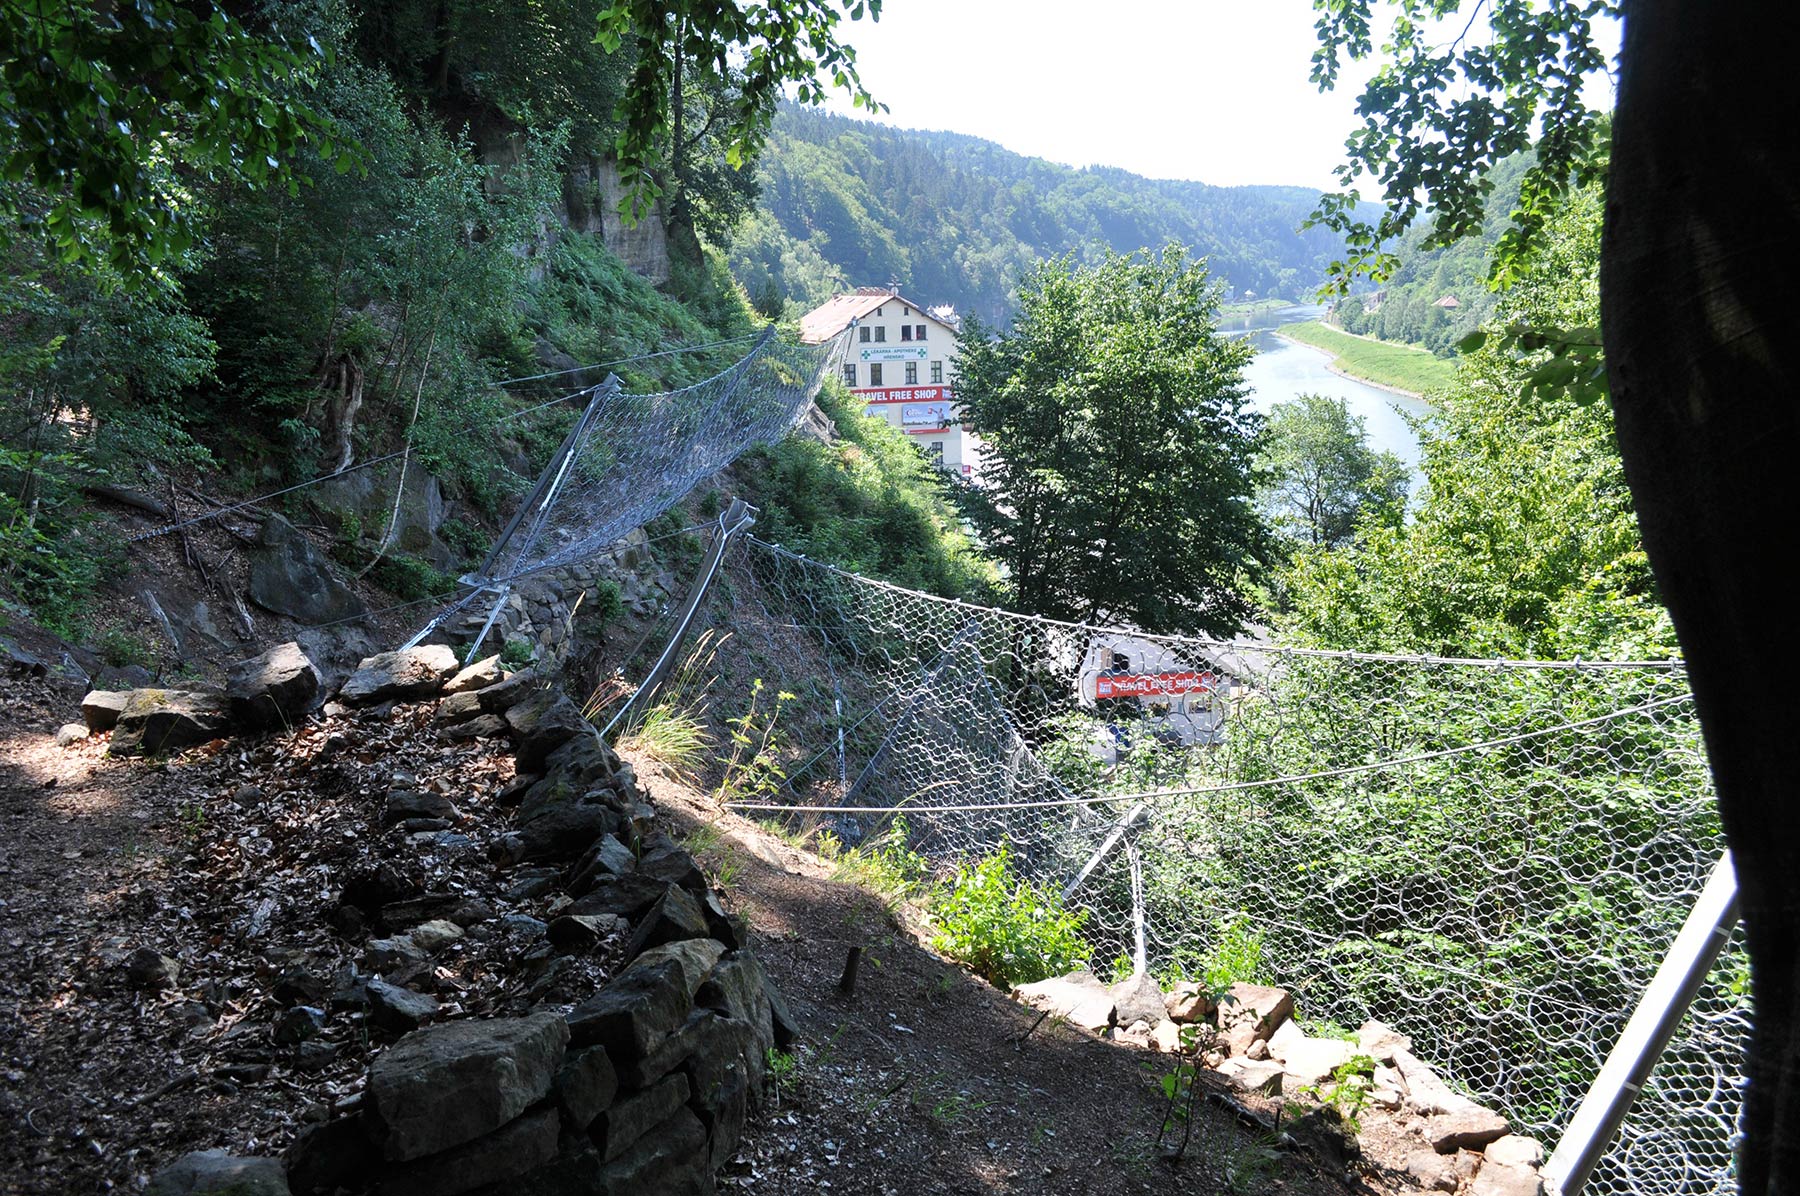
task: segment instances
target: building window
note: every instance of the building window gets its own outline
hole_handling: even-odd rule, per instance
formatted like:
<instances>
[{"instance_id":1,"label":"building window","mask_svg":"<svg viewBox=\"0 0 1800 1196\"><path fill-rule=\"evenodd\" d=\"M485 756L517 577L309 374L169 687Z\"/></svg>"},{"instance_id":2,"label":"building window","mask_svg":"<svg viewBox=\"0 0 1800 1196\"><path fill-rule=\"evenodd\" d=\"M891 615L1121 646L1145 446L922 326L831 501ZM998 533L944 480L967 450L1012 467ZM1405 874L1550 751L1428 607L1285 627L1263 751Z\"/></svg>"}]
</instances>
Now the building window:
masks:
<instances>
[{"instance_id":1,"label":"building window","mask_svg":"<svg viewBox=\"0 0 1800 1196\"><path fill-rule=\"evenodd\" d=\"M930 381L934 384L943 384L943 363L939 360L935 360L930 363Z\"/></svg>"},{"instance_id":2,"label":"building window","mask_svg":"<svg viewBox=\"0 0 1800 1196\"><path fill-rule=\"evenodd\" d=\"M916 385L918 381L917 362L906 362L904 365L904 381L906 385L911 386Z\"/></svg>"},{"instance_id":3,"label":"building window","mask_svg":"<svg viewBox=\"0 0 1800 1196\"><path fill-rule=\"evenodd\" d=\"M866 325L859 326L859 340L864 343L871 341L871 331L870 327Z\"/></svg>"},{"instance_id":4,"label":"building window","mask_svg":"<svg viewBox=\"0 0 1800 1196\"><path fill-rule=\"evenodd\" d=\"M915 326L914 339L916 340L923 341L927 339L927 325L923 324L919 324Z\"/></svg>"},{"instance_id":5,"label":"building window","mask_svg":"<svg viewBox=\"0 0 1800 1196\"><path fill-rule=\"evenodd\" d=\"M944 440L933 440L928 443L926 447L927 456L934 465L942 466L944 457Z\"/></svg>"},{"instance_id":6,"label":"building window","mask_svg":"<svg viewBox=\"0 0 1800 1196\"><path fill-rule=\"evenodd\" d=\"M847 386L855 388L857 384L856 377L856 367L854 363L845 363L842 368L844 381Z\"/></svg>"},{"instance_id":7,"label":"building window","mask_svg":"<svg viewBox=\"0 0 1800 1196\"><path fill-rule=\"evenodd\" d=\"M913 339L913 330L911 325L901 325L901 341L909 341Z\"/></svg>"},{"instance_id":8,"label":"building window","mask_svg":"<svg viewBox=\"0 0 1800 1196\"><path fill-rule=\"evenodd\" d=\"M911 312L909 306L903 306L903 316L910 316Z\"/></svg>"},{"instance_id":9,"label":"building window","mask_svg":"<svg viewBox=\"0 0 1800 1196\"><path fill-rule=\"evenodd\" d=\"M879 387L883 385L883 372L881 363L871 363L869 368L870 376L869 383L871 387Z\"/></svg>"},{"instance_id":10,"label":"building window","mask_svg":"<svg viewBox=\"0 0 1800 1196\"><path fill-rule=\"evenodd\" d=\"M886 326L878 326L874 330L875 334L874 338L876 342L886 342Z\"/></svg>"}]
</instances>

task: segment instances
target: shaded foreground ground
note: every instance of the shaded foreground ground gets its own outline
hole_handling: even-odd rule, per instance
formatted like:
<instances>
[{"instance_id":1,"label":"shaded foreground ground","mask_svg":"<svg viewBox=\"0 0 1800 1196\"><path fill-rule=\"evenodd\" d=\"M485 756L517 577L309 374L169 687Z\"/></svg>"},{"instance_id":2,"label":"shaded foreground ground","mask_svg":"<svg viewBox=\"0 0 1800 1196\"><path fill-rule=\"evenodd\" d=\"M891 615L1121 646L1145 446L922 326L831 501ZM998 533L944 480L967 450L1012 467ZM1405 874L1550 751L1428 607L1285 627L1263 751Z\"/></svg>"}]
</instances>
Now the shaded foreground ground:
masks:
<instances>
[{"instance_id":1,"label":"shaded foreground ground","mask_svg":"<svg viewBox=\"0 0 1800 1196\"><path fill-rule=\"evenodd\" d=\"M324 727L199 749L161 764L109 759L102 738L58 748L51 733L74 716L79 695L38 678L0 677L0 1194L136 1191L158 1167L188 1150L224 1147L243 1153L279 1153L301 1123L356 1098L368 1054L386 1039L347 1040L338 1058L305 1072L254 1048L270 1017L264 996L287 923L314 944L330 893L306 888L334 841L352 843L369 776L405 767L429 784L434 774L477 811L511 770L503 748L442 742L424 710L351 726L335 762L317 758ZM1203 1106L1184 1162L1160 1161L1155 1141L1165 1108L1158 1082L1173 1060L1095 1039L1034 1014L920 946L876 897L831 879L819 863L639 762L649 793L752 925L758 948L805 1030L795 1069L720 1180L722 1190L772 1194L1339 1192L1344 1186L1302 1155L1276 1153L1224 1111ZM524 1000L573 1000L579 993L527 994L494 950L441 976L440 995L465 1013L512 1012ZM156 997L133 991L123 980L123 958L143 943L187 953L184 980ZM240 927L259 923L257 892L281 895L270 939L247 939ZM867 949L855 997L834 992L849 946ZM291 802L243 806L242 786L257 783ZM491 890L495 880L484 859L467 859L472 884Z\"/></svg>"}]
</instances>

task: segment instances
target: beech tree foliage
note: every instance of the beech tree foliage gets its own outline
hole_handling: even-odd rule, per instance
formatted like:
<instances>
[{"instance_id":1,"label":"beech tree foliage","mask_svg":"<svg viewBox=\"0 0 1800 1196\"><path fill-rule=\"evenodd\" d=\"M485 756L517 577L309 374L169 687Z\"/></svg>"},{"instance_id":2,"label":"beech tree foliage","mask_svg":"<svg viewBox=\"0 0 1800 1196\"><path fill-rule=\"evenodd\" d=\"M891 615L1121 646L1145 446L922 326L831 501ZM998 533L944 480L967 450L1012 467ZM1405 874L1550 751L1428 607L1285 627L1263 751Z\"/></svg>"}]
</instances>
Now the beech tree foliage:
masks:
<instances>
[{"instance_id":1,"label":"beech tree foliage","mask_svg":"<svg viewBox=\"0 0 1800 1196\"><path fill-rule=\"evenodd\" d=\"M615 147L631 217L640 219L666 188L652 174L667 141L678 187L688 135L682 126L687 105L672 101L687 94L683 73L696 70L718 89L730 88L721 138L727 163L736 170L755 157L769 131L783 89L792 84L796 101L810 105L823 100L827 83L852 95L853 106L875 110L881 107L861 82L854 49L840 39L839 26L845 18L879 20L882 0L792 0L782 3L743 3L739 0L618 0L600 12L597 41L610 53L635 38L640 50L615 114L620 126Z\"/></svg>"},{"instance_id":2,"label":"beech tree foliage","mask_svg":"<svg viewBox=\"0 0 1800 1196\"><path fill-rule=\"evenodd\" d=\"M1262 434L1262 418L1249 408L1241 372L1252 352L1246 344L1216 335L1217 295L1204 264L1188 260L1185 248L1172 245L1160 254L1111 255L1091 268L1066 257L1045 263L1022 282L1015 323L997 336L976 319L967 320L959 340L959 392L967 424L986 441L985 484L968 495L969 515L1005 571L1018 609L1055 618L1130 623L1155 632L1235 633L1251 613L1245 586L1262 572L1270 544L1257 503L1254 460Z\"/></svg>"},{"instance_id":3,"label":"beech tree foliage","mask_svg":"<svg viewBox=\"0 0 1800 1196\"><path fill-rule=\"evenodd\" d=\"M193 244L200 208L195 185L218 182L296 184L294 158L302 146L313 141L345 171L356 158L333 147L329 125L306 103L305 92L325 57L319 42L308 35L291 42L275 22L254 29L216 3L149 0L126 4L44 4L7 0L0 4L0 193L0 246L9 245L19 229L41 233L64 262L104 261L127 283Z\"/></svg>"}]
</instances>

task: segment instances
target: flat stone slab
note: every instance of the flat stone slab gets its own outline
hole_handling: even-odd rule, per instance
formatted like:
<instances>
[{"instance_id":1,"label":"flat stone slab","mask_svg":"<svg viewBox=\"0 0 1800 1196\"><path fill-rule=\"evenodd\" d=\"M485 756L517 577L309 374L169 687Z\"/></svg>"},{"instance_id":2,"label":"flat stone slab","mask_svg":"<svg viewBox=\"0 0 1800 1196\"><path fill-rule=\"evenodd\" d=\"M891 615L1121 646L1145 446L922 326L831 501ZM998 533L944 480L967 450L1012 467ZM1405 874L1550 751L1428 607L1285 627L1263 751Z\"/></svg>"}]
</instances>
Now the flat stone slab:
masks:
<instances>
[{"instance_id":1,"label":"flat stone slab","mask_svg":"<svg viewBox=\"0 0 1800 1196\"><path fill-rule=\"evenodd\" d=\"M280 1159L231 1156L221 1149L188 1154L158 1173L151 1181L147 1190L148 1196L290 1196L286 1166Z\"/></svg>"},{"instance_id":2,"label":"flat stone slab","mask_svg":"<svg viewBox=\"0 0 1800 1196\"><path fill-rule=\"evenodd\" d=\"M1449 1154L1461 1149L1479 1150L1498 1139L1510 1133L1510 1127L1504 1116L1472 1103L1468 1107L1452 1112L1433 1115L1427 1119L1424 1128L1425 1138L1439 1154Z\"/></svg>"},{"instance_id":3,"label":"flat stone slab","mask_svg":"<svg viewBox=\"0 0 1800 1196\"><path fill-rule=\"evenodd\" d=\"M455 650L445 645L423 645L418 647L379 654L364 659L339 692L338 699L348 705L371 705L390 700L414 700L435 695L446 681L460 669Z\"/></svg>"},{"instance_id":4,"label":"flat stone slab","mask_svg":"<svg viewBox=\"0 0 1800 1196\"><path fill-rule=\"evenodd\" d=\"M1296 1086L1315 1085L1328 1081L1335 1069L1348 1062L1355 1050L1354 1044L1336 1039L1303 1038L1298 1041L1288 1043L1282 1064L1283 1069Z\"/></svg>"},{"instance_id":5,"label":"flat stone slab","mask_svg":"<svg viewBox=\"0 0 1800 1196\"><path fill-rule=\"evenodd\" d=\"M546 1012L520 1018L486 1019L453 1022L412 1033L375 1058L368 1077L369 1114L386 1158L394 1162L414 1159L469 1142L500 1128L548 1093L562 1065L570 1030L560 1014Z\"/></svg>"},{"instance_id":6,"label":"flat stone slab","mask_svg":"<svg viewBox=\"0 0 1800 1196\"><path fill-rule=\"evenodd\" d=\"M1092 972L1078 971L1067 975L1020 986L1014 990L1016 996L1026 1004L1094 1032L1104 1031L1114 1023L1116 1016L1115 1002L1107 988Z\"/></svg>"}]
</instances>

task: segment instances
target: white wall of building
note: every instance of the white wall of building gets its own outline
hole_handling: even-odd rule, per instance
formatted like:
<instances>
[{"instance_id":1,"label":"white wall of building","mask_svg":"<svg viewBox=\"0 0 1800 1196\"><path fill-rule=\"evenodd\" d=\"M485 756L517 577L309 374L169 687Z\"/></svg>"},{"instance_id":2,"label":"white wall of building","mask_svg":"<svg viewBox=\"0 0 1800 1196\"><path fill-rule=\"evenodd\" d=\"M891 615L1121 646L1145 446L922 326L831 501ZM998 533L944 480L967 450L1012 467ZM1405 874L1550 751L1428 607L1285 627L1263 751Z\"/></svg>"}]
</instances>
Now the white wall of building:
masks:
<instances>
[{"instance_id":1,"label":"white wall of building","mask_svg":"<svg viewBox=\"0 0 1800 1196\"><path fill-rule=\"evenodd\" d=\"M928 456L938 460L943 468L971 479L979 469L979 442L958 424L954 393L956 348L955 329L899 296L893 296L865 315L853 331L843 366L845 383L865 401L865 412L882 418L918 441Z\"/></svg>"}]
</instances>

